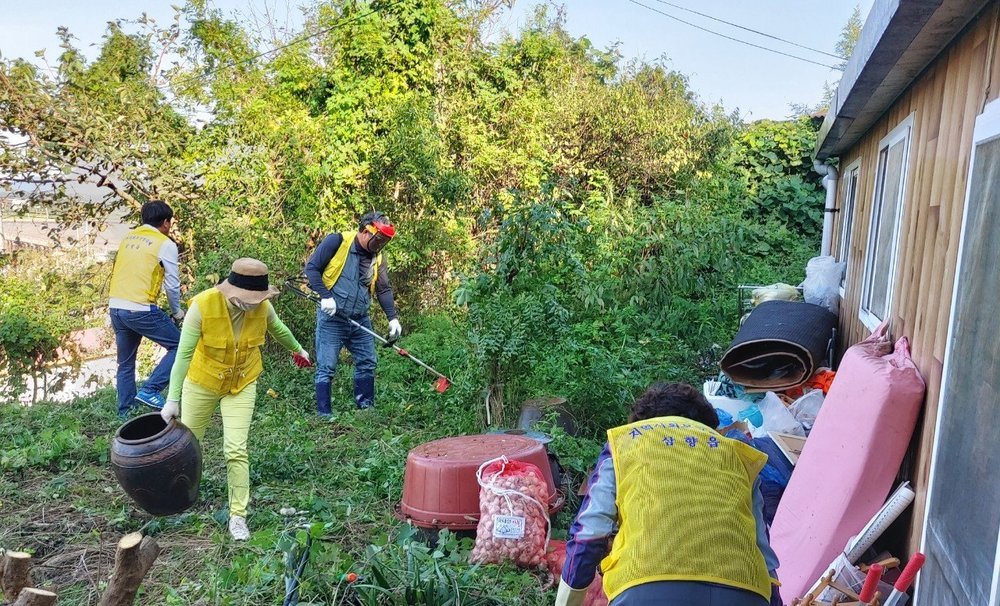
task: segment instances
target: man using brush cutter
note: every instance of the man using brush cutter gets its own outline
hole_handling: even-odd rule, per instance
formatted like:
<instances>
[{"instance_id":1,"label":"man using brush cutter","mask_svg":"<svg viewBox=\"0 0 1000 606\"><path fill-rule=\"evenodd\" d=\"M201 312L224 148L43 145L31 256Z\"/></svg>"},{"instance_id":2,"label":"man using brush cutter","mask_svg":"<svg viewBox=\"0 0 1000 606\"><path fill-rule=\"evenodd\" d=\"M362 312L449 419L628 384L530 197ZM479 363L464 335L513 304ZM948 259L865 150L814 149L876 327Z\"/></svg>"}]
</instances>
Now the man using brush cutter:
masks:
<instances>
[{"instance_id":1,"label":"man using brush cutter","mask_svg":"<svg viewBox=\"0 0 1000 606\"><path fill-rule=\"evenodd\" d=\"M315 379L317 413L325 418L331 415L331 382L335 374L340 350L346 346L355 360L354 381L355 406L360 410L374 407L374 376L377 358L368 310L373 296L378 300L389 321L389 341L395 341L403 331L397 316L387 265L381 251L395 234L395 229L385 215L373 210L360 218L358 232L346 231L327 235L308 260L304 270L311 289L321 298L317 313L316 344L317 369Z\"/></svg>"}]
</instances>

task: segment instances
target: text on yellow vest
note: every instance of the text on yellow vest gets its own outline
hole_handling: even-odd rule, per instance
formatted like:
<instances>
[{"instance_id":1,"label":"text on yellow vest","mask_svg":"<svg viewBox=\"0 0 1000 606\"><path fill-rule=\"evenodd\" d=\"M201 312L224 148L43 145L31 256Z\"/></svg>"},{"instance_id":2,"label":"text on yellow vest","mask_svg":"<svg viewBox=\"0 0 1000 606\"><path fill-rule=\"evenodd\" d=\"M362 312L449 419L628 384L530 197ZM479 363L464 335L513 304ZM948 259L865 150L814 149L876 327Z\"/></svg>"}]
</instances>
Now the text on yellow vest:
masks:
<instances>
[{"instance_id":1,"label":"text on yellow vest","mask_svg":"<svg viewBox=\"0 0 1000 606\"><path fill-rule=\"evenodd\" d=\"M347 258L357 233L358 232L346 231L341 233L343 240L337 251L324 270L322 277L324 285L328 290L332 288L342 274ZM373 295L378 275L378 268L381 264L382 260L382 254L377 254L373 262L372 278L369 284L369 290Z\"/></svg>"},{"instance_id":2,"label":"text on yellow vest","mask_svg":"<svg viewBox=\"0 0 1000 606\"><path fill-rule=\"evenodd\" d=\"M767 460L766 455L741 442L726 438L707 426L686 418L670 416L644 420L608 430L608 439L615 470L619 529L609 555L602 562L604 590L610 600L632 586L655 581L696 581L716 583L751 591L770 599L770 580L764 559L756 543L756 524L752 509L752 489L755 479Z\"/></svg>"},{"instance_id":3,"label":"text on yellow vest","mask_svg":"<svg viewBox=\"0 0 1000 606\"><path fill-rule=\"evenodd\" d=\"M128 233L123 239L119 246L110 283L110 297L122 299L141 304L154 304L159 294L164 277L164 271L159 259L159 252L168 237L157 229L147 225L141 225Z\"/></svg>"},{"instance_id":4,"label":"text on yellow vest","mask_svg":"<svg viewBox=\"0 0 1000 606\"><path fill-rule=\"evenodd\" d=\"M271 304L266 300L254 309L245 312L244 320L238 341L235 339L227 303L223 294L215 288L211 288L195 296L193 301L197 306L202 318L202 331L187 376L194 383L220 394L236 394L259 376L263 369L260 347L265 341L268 312Z\"/></svg>"}]
</instances>

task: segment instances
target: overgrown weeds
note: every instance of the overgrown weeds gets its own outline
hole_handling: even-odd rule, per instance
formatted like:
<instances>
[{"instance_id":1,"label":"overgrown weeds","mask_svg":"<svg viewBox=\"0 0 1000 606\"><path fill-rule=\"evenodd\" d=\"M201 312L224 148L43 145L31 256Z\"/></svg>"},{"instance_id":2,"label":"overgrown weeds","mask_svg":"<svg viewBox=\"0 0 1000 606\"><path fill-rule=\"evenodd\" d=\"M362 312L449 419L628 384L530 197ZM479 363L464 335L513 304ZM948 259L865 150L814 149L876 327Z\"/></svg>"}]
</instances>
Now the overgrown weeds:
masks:
<instances>
[{"instance_id":1,"label":"overgrown weeds","mask_svg":"<svg viewBox=\"0 0 1000 606\"><path fill-rule=\"evenodd\" d=\"M140 603L247 605L276 605L284 599L292 554L299 558L310 536L307 562L298 583L299 604L459 604L544 604L552 599L542 591L545 575L499 567L468 566L469 541L446 533L432 549L391 513L401 497L406 452L424 441L455 434L480 432L483 382L464 344L465 328L442 316L416 319L405 345L455 378L455 385L444 394L433 392L431 376L401 357L380 351L376 410L351 411L351 367L341 368L334 386L336 417L322 422L313 413L312 375L295 368L285 353L269 353L262 376L250 442L252 498L249 522L253 535L247 544L236 544L228 538L224 461L221 452L221 423L211 425L204 441L205 467L199 503L182 515L154 519L135 508L119 488L108 464L108 447L118 424L111 388L69 404L0 405L0 547L32 551L37 558L36 583L59 591L61 604L95 605L113 565L114 545L123 533L140 530L155 537L164 549L143 586ZM575 468L583 468L596 458L599 441L577 439L568 455ZM563 537L575 506L569 503L554 525L556 538ZM351 571L361 578L352 585L345 580Z\"/></svg>"}]
</instances>

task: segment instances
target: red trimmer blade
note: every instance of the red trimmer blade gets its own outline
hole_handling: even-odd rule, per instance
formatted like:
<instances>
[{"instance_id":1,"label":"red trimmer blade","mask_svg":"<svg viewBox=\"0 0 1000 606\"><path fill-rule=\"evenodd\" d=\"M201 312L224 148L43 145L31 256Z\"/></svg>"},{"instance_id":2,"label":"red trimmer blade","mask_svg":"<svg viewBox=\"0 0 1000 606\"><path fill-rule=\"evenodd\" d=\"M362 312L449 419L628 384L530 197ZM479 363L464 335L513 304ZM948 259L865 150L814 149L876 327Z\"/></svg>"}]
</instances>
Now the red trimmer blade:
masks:
<instances>
[{"instance_id":1,"label":"red trimmer blade","mask_svg":"<svg viewBox=\"0 0 1000 606\"><path fill-rule=\"evenodd\" d=\"M442 376L438 378L435 382L435 390L439 393L443 393L447 390L451 383L447 378Z\"/></svg>"}]
</instances>

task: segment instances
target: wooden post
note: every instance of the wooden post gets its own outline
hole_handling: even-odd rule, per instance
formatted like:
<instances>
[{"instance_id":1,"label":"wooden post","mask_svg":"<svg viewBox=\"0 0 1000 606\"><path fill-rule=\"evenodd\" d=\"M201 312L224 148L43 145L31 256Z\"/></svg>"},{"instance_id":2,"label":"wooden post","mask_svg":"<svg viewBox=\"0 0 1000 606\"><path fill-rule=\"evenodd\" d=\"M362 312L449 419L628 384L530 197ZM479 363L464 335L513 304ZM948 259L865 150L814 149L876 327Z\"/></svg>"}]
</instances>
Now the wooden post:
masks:
<instances>
[{"instance_id":1,"label":"wooden post","mask_svg":"<svg viewBox=\"0 0 1000 606\"><path fill-rule=\"evenodd\" d=\"M32 588L24 588L20 593L17 599L12 606L50 606L55 604L58 596L52 592L40 589Z\"/></svg>"},{"instance_id":2,"label":"wooden post","mask_svg":"<svg viewBox=\"0 0 1000 606\"><path fill-rule=\"evenodd\" d=\"M3 559L0 563L0 587L6 600L13 602L18 596L23 588L31 585L30 577L31 557L29 553L17 551L6 551L3 555Z\"/></svg>"},{"instance_id":3,"label":"wooden post","mask_svg":"<svg viewBox=\"0 0 1000 606\"><path fill-rule=\"evenodd\" d=\"M126 535L119 540L117 548L114 570L107 588L101 598L98 606L133 606L136 594L145 576L160 552L160 548L154 539L144 536L138 532L134 532Z\"/></svg>"}]
</instances>

